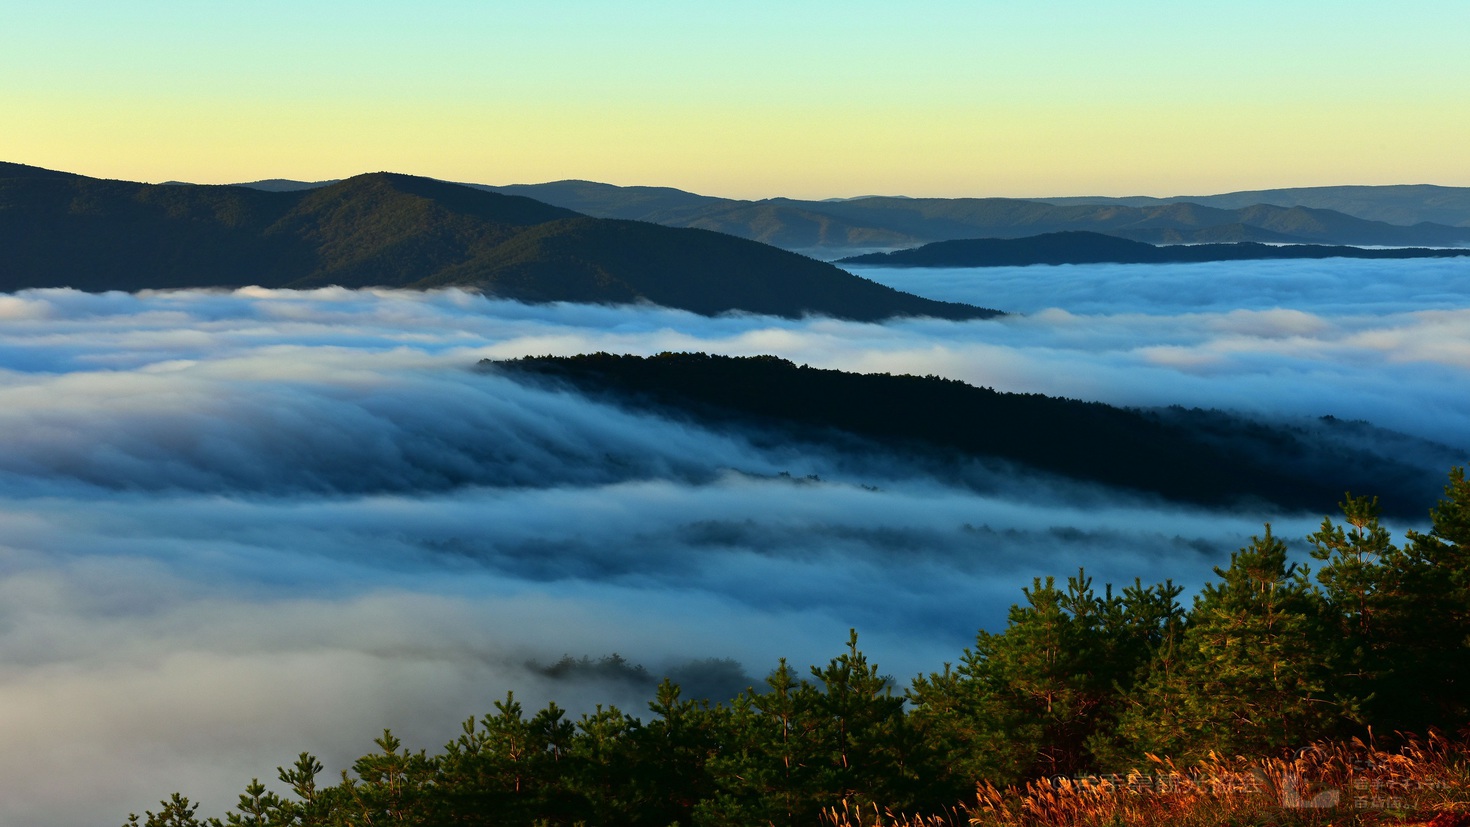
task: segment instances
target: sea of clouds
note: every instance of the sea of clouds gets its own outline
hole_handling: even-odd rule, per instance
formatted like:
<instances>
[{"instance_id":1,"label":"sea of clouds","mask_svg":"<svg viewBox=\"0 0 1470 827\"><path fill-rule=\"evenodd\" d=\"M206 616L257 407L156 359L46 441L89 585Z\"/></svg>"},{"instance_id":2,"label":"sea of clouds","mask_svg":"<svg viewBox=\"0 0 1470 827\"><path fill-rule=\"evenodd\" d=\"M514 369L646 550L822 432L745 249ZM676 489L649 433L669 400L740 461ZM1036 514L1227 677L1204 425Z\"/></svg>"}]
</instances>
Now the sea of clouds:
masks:
<instances>
[{"instance_id":1,"label":"sea of clouds","mask_svg":"<svg viewBox=\"0 0 1470 827\"><path fill-rule=\"evenodd\" d=\"M836 655L854 626L867 653L899 683L958 658L978 627L997 629L1032 577L1089 571L1098 584L1172 579L1195 589L1268 519L1282 536L1303 537L1322 514L1225 513L1178 507L977 463L962 488L936 480L902 456L855 456L633 412L474 368L479 359L602 351L650 354L668 350L777 355L819 367L941 375L996 388L1129 404L1223 407L1275 419L1358 418L1448 445L1448 462L1463 462L1470 444L1470 267L1461 262L1309 262L861 271L865 276L925 295L1020 311L991 321L899 320L882 325L735 315L712 319L655 307L528 306L457 291L198 291L95 295L55 289L0 296L0 740L0 824L114 824L178 788L221 814L246 784L309 749L337 772L389 725L412 746L435 749L511 689L532 711L551 699L578 712L609 701L641 714L649 680L666 673L714 695L759 681L781 656L805 665ZM615 652L647 673L600 661Z\"/></svg>"}]
</instances>

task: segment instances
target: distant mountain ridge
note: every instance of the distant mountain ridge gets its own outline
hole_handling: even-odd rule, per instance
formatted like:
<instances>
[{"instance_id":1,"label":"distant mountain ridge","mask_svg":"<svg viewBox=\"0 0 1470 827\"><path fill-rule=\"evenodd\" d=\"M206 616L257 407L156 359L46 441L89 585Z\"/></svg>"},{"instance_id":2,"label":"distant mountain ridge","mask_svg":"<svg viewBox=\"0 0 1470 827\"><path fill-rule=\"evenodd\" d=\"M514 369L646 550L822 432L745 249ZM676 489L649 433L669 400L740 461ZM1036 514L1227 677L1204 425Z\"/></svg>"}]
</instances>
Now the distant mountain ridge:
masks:
<instances>
[{"instance_id":1,"label":"distant mountain ridge","mask_svg":"<svg viewBox=\"0 0 1470 827\"><path fill-rule=\"evenodd\" d=\"M63 286L92 291L257 285L296 288L328 286L422 288L458 286L529 302L650 303L708 314L737 311L793 317L811 313L865 321L908 315L982 319L998 311L918 297L866 280L824 263L755 242L697 229L678 229L642 222L594 218L524 197L395 173L370 173L325 186L293 189L219 185L155 185L96 179L15 164L0 164L0 291Z\"/></svg>"},{"instance_id":2,"label":"distant mountain ridge","mask_svg":"<svg viewBox=\"0 0 1470 827\"><path fill-rule=\"evenodd\" d=\"M1226 261L1344 258L1386 259L1470 257L1470 248L1444 249L1408 248L1365 249L1356 247L1301 244L1281 245L1242 242L1160 246L1087 231L1066 231L1014 239L981 238L935 242L912 249L862 255L841 259L837 263L902 267L975 267L1110 263L1135 264L1191 263Z\"/></svg>"},{"instance_id":3,"label":"distant mountain ridge","mask_svg":"<svg viewBox=\"0 0 1470 827\"><path fill-rule=\"evenodd\" d=\"M1017 238L1051 232L1085 230L1159 244L1249 241L1265 243L1308 243L1363 246L1454 246L1470 244L1470 189L1434 188L1436 214L1458 219L1455 225L1418 221L1409 226L1318 207L1309 192L1300 199L1309 203L1280 206L1264 202L1225 205L1223 196L1187 201L1172 199L1114 199L918 198L887 196L818 201L776 198L759 201L714 198L666 188L624 187L581 181L485 188L532 197L592 215L631 218L674 226L699 226L825 257L918 246L936 241L981 237ZM1429 192L1389 188L1397 207L1380 211L1413 218L1406 192ZM1353 200L1344 196L1333 203L1372 206L1371 188L1337 188L1358 193Z\"/></svg>"},{"instance_id":4,"label":"distant mountain ridge","mask_svg":"<svg viewBox=\"0 0 1470 827\"><path fill-rule=\"evenodd\" d=\"M624 187L585 181L564 181L545 184L497 186L475 185L492 191L522 195L601 217L637 220L672 226L701 228L721 232L788 249L808 252L826 249L881 248L913 245L913 235L890 229L860 225L836 217L819 207L827 202L787 202L783 199L750 201L704 196L664 187Z\"/></svg>"},{"instance_id":5,"label":"distant mountain ridge","mask_svg":"<svg viewBox=\"0 0 1470 827\"><path fill-rule=\"evenodd\" d=\"M314 182L299 181L291 179L264 179L238 185L268 191L284 192L313 189L338 183L342 179L332 179L324 181Z\"/></svg>"},{"instance_id":6,"label":"distant mountain ridge","mask_svg":"<svg viewBox=\"0 0 1470 827\"><path fill-rule=\"evenodd\" d=\"M1185 202L1226 209L1237 209L1260 204L1288 207L1298 206L1336 211L1358 218L1407 226L1426 222L1459 227L1470 227L1470 188L1416 184L1402 185L1307 187L1243 191L1211 195L1179 196L1160 198L1143 196L1125 197L1088 196L1031 199L1058 205L1075 204L1145 206Z\"/></svg>"},{"instance_id":7,"label":"distant mountain ridge","mask_svg":"<svg viewBox=\"0 0 1470 827\"><path fill-rule=\"evenodd\" d=\"M592 216L714 230L827 259L914 247L931 242L980 237L1014 238L1071 230L1092 231L1155 244L1186 244L1238 242L1429 247L1470 245L1470 188L1423 185L1318 187L1246 191L1205 196L1153 197L923 198L880 196L818 200L776 198L754 201L700 195L669 187L619 186L578 179L544 183L505 185L465 184L485 190L526 196ZM279 186L271 181L246 186Z\"/></svg>"}]
</instances>

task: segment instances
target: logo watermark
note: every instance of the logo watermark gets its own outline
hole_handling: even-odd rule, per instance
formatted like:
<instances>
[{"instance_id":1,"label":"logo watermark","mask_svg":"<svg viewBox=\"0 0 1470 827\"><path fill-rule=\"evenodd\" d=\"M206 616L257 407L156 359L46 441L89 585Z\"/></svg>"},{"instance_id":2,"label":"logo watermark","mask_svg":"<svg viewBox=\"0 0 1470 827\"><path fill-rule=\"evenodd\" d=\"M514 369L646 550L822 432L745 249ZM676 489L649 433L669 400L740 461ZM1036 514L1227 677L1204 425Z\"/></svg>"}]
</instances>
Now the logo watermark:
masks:
<instances>
[{"instance_id":1,"label":"logo watermark","mask_svg":"<svg viewBox=\"0 0 1470 827\"><path fill-rule=\"evenodd\" d=\"M1312 792L1305 789L1306 785L1304 779L1298 775L1292 774L1285 777L1282 784L1280 800L1282 808L1293 809L1324 809L1337 807L1341 798L1341 791L1335 788L1325 788Z\"/></svg>"},{"instance_id":2,"label":"logo watermark","mask_svg":"<svg viewBox=\"0 0 1470 827\"><path fill-rule=\"evenodd\" d=\"M1281 808L1295 810L1322 810L1350 807L1357 810L1403 810L1416 793L1429 792L1464 791L1455 785L1442 781L1420 779L1355 777L1350 780L1350 789L1314 783L1302 772L1290 772L1276 777L1274 782L1265 772L1256 769L1244 773L1217 775L1196 775L1181 773L1145 775L1141 773L1063 776L1054 779L1054 783L1078 784L1097 790L1111 790L1136 795L1198 794L1218 796L1274 797Z\"/></svg>"}]
</instances>

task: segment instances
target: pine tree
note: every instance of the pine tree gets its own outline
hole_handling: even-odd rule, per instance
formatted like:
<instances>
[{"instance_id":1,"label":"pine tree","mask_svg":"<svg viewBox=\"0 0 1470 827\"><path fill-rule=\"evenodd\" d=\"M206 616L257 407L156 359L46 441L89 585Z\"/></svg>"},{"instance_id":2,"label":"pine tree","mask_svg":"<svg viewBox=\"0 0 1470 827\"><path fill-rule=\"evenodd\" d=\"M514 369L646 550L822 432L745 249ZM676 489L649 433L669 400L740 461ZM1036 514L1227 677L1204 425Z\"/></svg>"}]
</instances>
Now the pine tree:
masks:
<instances>
[{"instance_id":1,"label":"pine tree","mask_svg":"<svg viewBox=\"0 0 1470 827\"><path fill-rule=\"evenodd\" d=\"M1119 734L1138 753L1149 752L1193 760L1213 752L1229 755L1268 755L1299 746L1326 733L1342 718L1342 706L1328 695L1326 684L1333 667L1333 652L1324 643L1320 602L1307 581L1307 571L1287 562L1287 548L1266 526L1265 534L1232 555L1229 569L1215 569L1222 581L1205 585L1189 614L1175 663L1167 670L1156 667L1133 698L1133 705L1120 720Z\"/></svg>"},{"instance_id":2,"label":"pine tree","mask_svg":"<svg viewBox=\"0 0 1470 827\"><path fill-rule=\"evenodd\" d=\"M1356 718L1397 724L1401 700L1386 690L1396 683L1415 596L1405 590L1409 559L1392 543L1389 531L1380 524L1378 498L1348 496L1340 505L1344 526L1325 518L1321 529L1307 538L1314 558L1325 562L1315 576L1322 589L1324 616L1329 634L1322 645L1333 648L1335 668L1329 689Z\"/></svg>"},{"instance_id":3,"label":"pine tree","mask_svg":"<svg viewBox=\"0 0 1470 827\"><path fill-rule=\"evenodd\" d=\"M965 779L1010 783L1041 774L1049 774L1058 765L1059 751L1049 748L1048 728L1072 709L1077 665L1070 660L1079 643L1072 620L1062 608L1063 596L1050 577L1044 583L1038 579L1024 592L1028 606L1012 606L1004 633L978 632L974 647L965 651L959 665L914 681L910 693L919 726L948 750L957 772Z\"/></svg>"},{"instance_id":4,"label":"pine tree","mask_svg":"<svg viewBox=\"0 0 1470 827\"><path fill-rule=\"evenodd\" d=\"M528 823L544 804L542 791L556 783L550 746L537 737L537 726L525 718L522 706L509 691L505 700L495 702L496 714L462 722L462 734L447 746L439 759L436 797L443 806L447 819L462 824L489 824L520 821ZM559 718L559 711L553 707L552 716Z\"/></svg>"},{"instance_id":5,"label":"pine tree","mask_svg":"<svg viewBox=\"0 0 1470 827\"><path fill-rule=\"evenodd\" d=\"M879 803L900 809L911 803L918 777L912 764L918 749L903 712L905 698L894 694L890 678L883 676L858 647L857 631L851 629L846 652L830 660L826 667L810 669L821 689L815 709L821 718L826 754L820 786L828 798L828 807L843 801L855 803Z\"/></svg>"},{"instance_id":6,"label":"pine tree","mask_svg":"<svg viewBox=\"0 0 1470 827\"><path fill-rule=\"evenodd\" d=\"M355 820L365 824L390 824L423 825L435 823L428 811L433 795L434 762L422 751L414 753L402 747L401 741L385 728L381 737L374 740L380 751L360 758L353 764L354 779L343 770L341 788L351 802L348 806Z\"/></svg>"},{"instance_id":7,"label":"pine tree","mask_svg":"<svg viewBox=\"0 0 1470 827\"><path fill-rule=\"evenodd\" d=\"M764 711L756 706L765 697L752 689L712 712L718 722L713 724L718 733L719 746L707 763L712 790L693 807L693 823L702 827L744 827L751 824L791 824L795 798L790 793L792 780L791 755L782 751L785 724L771 715L781 704L766 701ZM767 682L779 682L792 676L783 659L781 666Z\"/></svg>"},{"instance_id":8,"label":"pine tree","mask_svg":"<svg viewBox=\"0 0 1470 827\"><path fill-rule=\"evenodd\" d=\"M334 790L322 790L316 781L324 768L318 759L309 753L303 751L290 769L277 767L278 778L288 786L297 800L283 804L283 814L286 818L285 824L298 824L302 827L320 827L329 823L328 816L334 806Z\"/></svg>"},{"instance_id":9,"label":"pine tree","mask_svg":"<svg viewBox=\"0 0 1470 827\"><path fill-rule=\"evenodd\" d=\"M915 704L914 719L930 739L947 750L960 787L981 780L1006 784L1040 776L1068 775L1096 769L1101 761L1118 752L1110 737L1124 697L1164 641L1173 639L1181 612L1176 602L1180 589L1168 583L1146 589L1138 581L1118 596L1109 585L1100 596L1094 591L1091 578L1081 571L1060 590L1051 577L1023 590L1028 604L1013 606L1004 633L978 632L975 648L966 651L959 666L915 680L909 695Z\"/></svg>"},{"instance_id":10,"label":"pine tree","mask_svg":"<svg viewBox=\"0 0 1470 827\"><path fill-rule=\"evenodd\" d=\"M233 827L281 827L293 823L289 807L277 794L268 791L257 777L247 786L245 794L241 794L236 808L238 812L226 814L225 823Z\"/></svg>"},{"instance_id":11,"label":"pine tree","mask_svg":"<svg viewBox=\"0 0 1470 827\"><path fill-rule=\"evenodd\" d=\"M1176 667L1187 612L1177 600L1184 589L1170 581L1146 587L1136 578L1134 584L1125 588L1120 599L1114 599L1109 588L1103 604L1103 642L1098 655L1102 676L1111 682L1111 692L1104 696L1104 704L1095 717L1085 744L1094 770L1120 772L1137 766L1139 757L1119 735L1119 723L1129 706L1129 700L1152 674L1170 675Z\"/></svg>"},{"instance_id":12,"label":"pine tree","mask_svg":"<svg viewBox=\"0 0 1470 827\"><path fill-rule=\"evenodd\" d=\"M810 822L824 803L821 799L821 774L824 754L821 719L818 711L819 693L810 682L799 679L783 658L767 679L768 691L752 698L752 707L761 713L767 758L773 774L762 808L771 811L773 824L797 824Z\"/></svg>"},{"instance_id":13,"label":"pine tree","mask_svg":"<svg viewBox=\"0 0 1470 827\"><path fill-rule=\"evenodd\" d=\"M588 823L614 827L637 824L641 803L634 797L632 744L636 742L641 725L640 721L624 713L614 706L605 707L599 704L594 711L583 715L576 724L578 735L572 741L569 755L571 790L576 798L585 803L585 819Z\"/></svg>"},{"instance_id":14,"label":"pine tree","mask_svg":"<svg viewBox=\"0 0 1470 827\"><path fill-rule=\"evenodd\" d=\"M1403 661L1395 688L1406 706L1415 708L1418 721L1411 729L1432 726L1451 731L1470 725L1470 483L1462 466L1451 470L1443 497L1431 512L1432 528L1428 533L1409 532L1404 590L1413 598L1407 614Z\"/></svg>"},{"instance_id":15,"label":"pine tree","mask_svg":"<svg viewBox=\"0 0 1470 827\"><path fill-rule=\"evenodd\" d=\"M195 817L199 804L191 803L189 799L176 792L171 797L160 802L161 806L160 812L146 811L146 820L141 822L136 814L130 814L124 827L204 827L205 823Z\"/></svg>"},{"instance_id":16,"label":"pine tree","mask_svg":"<svg viewBox=\"0 0 1470 827\"><path fill-rule=\"evenodd\" d=\"M679 686L666 679L661 682L649 707L657 717L637 732L631 750L635 764L633 774L642 806L640 816L643 822L656 825L691 824L696 804L714 792L707 765L720 746L721 736L713 727L723 719L712 711L708 702L682 700Z\"/></svg>"}]
</instances>

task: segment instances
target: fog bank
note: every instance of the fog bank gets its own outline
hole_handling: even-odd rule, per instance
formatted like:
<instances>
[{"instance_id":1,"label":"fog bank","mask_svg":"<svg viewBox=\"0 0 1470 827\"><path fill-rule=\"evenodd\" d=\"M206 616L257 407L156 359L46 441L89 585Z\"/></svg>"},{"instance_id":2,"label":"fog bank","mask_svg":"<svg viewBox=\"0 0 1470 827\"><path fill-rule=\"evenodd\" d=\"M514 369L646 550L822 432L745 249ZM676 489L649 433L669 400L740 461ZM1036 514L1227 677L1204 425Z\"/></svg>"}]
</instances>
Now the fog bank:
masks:
<instances>
[{"instance_id":1,"label":"fog bank","mask_svg":"<svg viewBox=\"0 0 1470 827\"><path fill-rule=\"evenodd\" d=\"M578 711L608 701L640 713L648 676L670 673L719 693L763 676L782 655L801 665L835 656L854 626L866 651L900 682L957 657L979 627L997 628L1032 577L1088 570L1098 583L1171 578L1195 588L1269 519L1280 536L1302 537L1323 515L1222 513L1175 507L978 463L967 472L977 485L944 484L901 456L852 457L629 411L471 369L479 359L595 351L772 354L821 367L943 375L986 386L1138 405L1178 404L1234 408L1271 417L1358 417L1465 450L1470 423L1461 398L1470 370L1470 309L1458 271L1420 272L1409 267L1352 302L1315 282L1333 275L1318 262L1273 274L1278 290L1307 298L1283 308L1246 289L1232 308L1217 275L1203 281L1195 307L1177 284L1173 304L1124 288L1147 275L1096 268L1043 268L1035 286L1077 301L1054 309L987 297L981 304L1027 309L1026 315L964 324L912 319L881 325L739 316L711 319L663 309L510 304L466 293L187 291L135 295L32 291L0 299L0 734L12 747L1 760L0 822L38 825L119 822L177 788L221 814L250 780L310 749L338 771L388 725L412 746L435 749L511 689L533 710L551 699Z\"/></svg>"}]
</instances>

